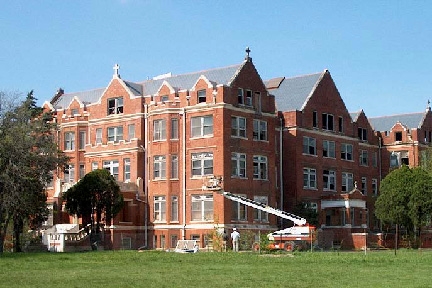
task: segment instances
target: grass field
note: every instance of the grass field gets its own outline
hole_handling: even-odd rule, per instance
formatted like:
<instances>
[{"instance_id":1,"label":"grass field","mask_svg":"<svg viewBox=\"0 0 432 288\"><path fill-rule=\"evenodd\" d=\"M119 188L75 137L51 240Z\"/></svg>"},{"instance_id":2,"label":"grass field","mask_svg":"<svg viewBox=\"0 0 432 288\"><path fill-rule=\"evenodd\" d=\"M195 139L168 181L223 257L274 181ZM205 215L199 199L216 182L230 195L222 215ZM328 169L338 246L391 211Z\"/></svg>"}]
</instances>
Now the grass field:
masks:
<instances>
[{"instance_id":1,"label":"grass field","mask_svg":"<svg viewBox=\"0 0 432 288\"><path fill-rule=\"evenodd\" d=\"M116 251L73 253L36 253L4 254L0 256L0 287L123 287L320 287L432 287L432 251L399 250L395 256L393 251L368 252L366 256L363 252L298 252L291 254L268 254L248 253L211 253L181 254L156 251L147 251L140 253L136 251Z\"/></svg>"}]
</instances>

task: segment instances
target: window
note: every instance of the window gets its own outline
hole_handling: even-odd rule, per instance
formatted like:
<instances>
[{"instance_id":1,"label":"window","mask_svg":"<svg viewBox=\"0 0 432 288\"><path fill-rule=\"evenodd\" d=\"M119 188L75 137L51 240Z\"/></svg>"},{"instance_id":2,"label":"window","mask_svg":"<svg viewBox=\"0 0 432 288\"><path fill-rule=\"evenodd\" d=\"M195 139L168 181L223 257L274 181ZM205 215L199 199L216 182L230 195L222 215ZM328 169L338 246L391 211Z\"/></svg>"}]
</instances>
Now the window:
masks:
<instances>
[{"instance_id":1,"label":"window","mask_svg":"<svg viewBox=\"0 0 432 288\"><path fill-rule=\"evenodd\" d=\"M118 180L119 170L119 161L117 160L111 160L109 161L104 161L103 164L103 168L109 171L113 177L117 180Z\"/></svg>"},{"instance_id":2,"label":"window","mask_svg":"<svg viewBox=\"0 0 432 288\"><path fill-rule=\"evenodd\" d=\"M360 150L360 155L359 159L361 167L362 166L368 166L368 151L366 150Z\"/></svg>"},{"instance_id":3,"label":"window","mask_svg":"<svg viewBox=\"0 0 432 288\"><path fill-rule=\"evenodd\" d=\"M352 144L350 144L342 143L341 148L341 159L346 160L352 161L353 159L353 148Z\"/></svg>"},{"instance_id":4,"label":"window","mask_svg":"<svg viewBox=\"0 0 432 288\"><path fill-rule=\"evenodd\" d=\"M65 140L64 141L64 150L75 150L75 133L73 132L65 132L64 135Z\"/></svg>"},{"instance_id":5,"label":"window","mask_svg":"<svg viewBox=\"0 0 432 288\"><path fill-rule=\"evenodd\" d=\"M256 155L258 156L253 156L253 179L267 180L268 179L267 170L267 158L266 156L262 156Z\"/></svg>"},{"instance_id":6,"label":"window","mask_svg":"<svg viewBox=\"0 0 432 288\"><path fill-rule=\"evenodd\" d=\"M303 138L303 154L314 155L316 155L316 140L317 139L305 136Z\"/></svg>"},{"instance_id":7,"label":"window","mask_svg":"<svg viewBox=\"0 0 432 288\"><path fill-rule=\"evenodd\" d=\"M353 175L352 173L342 172L342 191L344 192L348 192L352 190L353 188Z\"/></svg>"},{"instance_id":8,"label":"window","mask_svg":"<svg viewBox=\"0 0 432 288\"><path fill-rule=\"evenodd\" d=\"M123 127L121 126L117 126L119 127L108 127L108 141L112 141L116 143L123 139Z\"/></svg>"},{"instance_id":9,"label":"window","mask_svg":"<svg viewBox=\"0 0 432 288\"><path fill-rule=\"evenodd\" d=\"M253 122L253 139L256 140L263 141L267 141L267 122L265 121L254 119Z\"/></svg>"},{"instance_id":10,"label":"window","mask_svg":"<svg viewBox=\"0 0 432 288\"><path fill-rule=\"evenodd\" d=\"M164 119L153 120L153 140L155 141L166 140L166 120Z\"/></svg>"},{"instance_id":11,"label":"window","mask_svg":"<svg viewBox=\"0 0 432 288\"><path fill-rule=\"evenodd\" d=\"M252 106L252 91L250 90L246 90L246 92L245 105L250 106Z\"/></svg>"},{"instance_id":12,"label":"window","mask_svg":"<svg viewBox=\"0 0 432 288\"><path fill-rule=\"evenodd\" d=\"M361 191L363 195L367 195L367 179L366 177L362 177L361 180Z\"/></svg>"},{"instance_id":13,"label":"window","mask_svg":"<svg viewBox=\"0 0 432 288\"><path fill-rule=\"evenodd\" d=\"M238 91L238 104L244 104L244 93L242 88L239 88Z\"/></svg>"},{"instance_id":14,"label":"window","mask_svg":"<svg viewBox=\"0 0 432 288\"><path fill-rule=\"evenodd\" d=\"M66 165L64 172L65 179L63 180L67 183L70 183L75 181L75 166L72 164L68 165Z\"/></svg>"},{"instance_id":15,"label":"window","mask_svg":"<svg viewBox=\"0 0 432 288\"><path fill-rule=\"evenodd\" d=\"M398 167L400 165L401 161L401 157L400 152L393 152L395 151L391 152L390 157L390 166L391 168L396 167Z\"/></svg>"},{"instance_id":16,"label":"window","mask_svg":"<svg viewBox=\"0 0 432 288\"><path fill-rule=\"evenodd\" d=\"M231 118L231 136L246 138L246 118L242 117L237 117L235 116Z\"/></svg>"},{"instance_id":17,"label":"window","mask_svg":"<svg viewBox=\"0 0 432 288\"><path fill-rule=\"evenodd\" d=\"M164 103L165 102L169 100L169 96L167 95L163 95L160 97L160 101Z\"/></svg>"},{"instance_id":18,"label":"window","mask_svg":"<svg viewBox=\"0 0 432 288\"><path fill-rule=\"evenodd\" d=\"M312 210L316 212L317 214L318 212L318 204L315 202L308 202L310 203L306 203L305 208L311 209Z\"/></svg>"},{"instance_id":19,"label":"window","mask_svg":"<svg viewBox=\"0 0 432 288\"><path fill-rule=\"evenodd\" d=\"M395 141L402 141L402 132L395 132Z\"/></svg>"},{"instance_id":20,"label":"window","mask_svg":"<svg viewBox=\"0 0 432 288\"><path fill-rule=\"evenodd\" d=\"M128 127L128 141L131 141L131 139L135 138L135 124L129 124Z\"/></svg>"},{"instance_id":21,"label":"window","mask_svg":"<svg viewBox=\"0 0 432 288\"><path fill-rule=\"evenodd\" d=\"M317 111L313 111L313 123L312 123L314 128L318 128L318 116Z\"/></svg>"},{"instance_id":22,"label":"window","mask_svg":"<svg viewBox=\"0 0 432 288\"><path fill-rule=\"evenodd\" d=\"M85 171L85 164L80 164L79 167L79 179L82 179L85 175L86 174Z\"/></svg>"},{"instance_id":23,"label":"window","mask_svg":"<svg viewBox=\"0 0 432 288\"><path fill-rule=\"evenodd\" d=\"M323 143L323 157L331 158L335 158L335 142L333 141L324 140Z\"/></svg>"},{"instance_id":24,"label":"window","mask_svg":"<svg viewBox=\"0 0 432 288\"><path fill-rule=\"evenodd\" d=\"M367 130L363 128L360 128L359 126L358 131L358 138L363 141L367 141Z\"/></svg>"},{"instance_id":25,"label":"window","mask_svg":"<svg viewBox=\"0 0 432 288\"><path fill-rule=\"evenodd\" d=\"M339 127L339 132L341 132L342 134L343 130L343 117L340 116L339 118L338 129Z\"/></svg>"},{"instance_id":26,"label":"window","mask_svg":"<svg viewBox=\"0 0 432 288\"><path fill-rule=\"evenodd\" d=\"M79 114L79 109L71 109L71 116L73 117L75 115Z\"/></svg>"},{"instance_id":27,"label":"window","mask_svg":"<svg viewBox=\"0 0 432 288\"><path fill-rule=\"evenodd\" d=\"M333 115L325 113L323 113L322 116L322 128L325 130L333 131L334 130L333 125Z\"/></svg>"},{"instance_id":28,"label":"window","mask_svg":"<svg viewBox=\"0 0 432 288\"><path fill-rule=\"evenodd\" d=\"M155 196L154 199L154 212L153 217L155 222L162 222L166 221L166 201L165 196Z\"/></svg>"},{"instance_id":29,"label":"window","mask_svg":"<svg viewBox=\"0 0 432 288\"><path fill-rule=\"evenodd\" d=\"M213 195L193 195L192 198L192 207L191 211L192 213L191 217L192 216L191 220L194 221L212 221L213 219Z\"/></svg>"},{"instance_id":30,"label":"window","mask_svg":"<svg viewBox=\"0 0 432 288\"><path fill-rule=\"evenodd\" d=\"M171 235L171 248L175 248L177 245L178 239L178 235Z\"/></svg>"},{"instance_id":31,"label":"window","mask_svg":"<svg viewBox=\"0 0 432 288\"><path fill-rule=\"evenodd\" d=\"M254 209L254 219L255 221L268 222L268 213L258 209ZM263 206L267 206L268 204L268 197L266 196L254 196L254 201L261 203Z\"/></svg>"},{"instance_id":32,"label":"window","mask_svg":"<svg viewBox=\"0 0 432 288\"><path fill-rule=\"evenodd\" d=\"M98 162L92 162L91 168L92 170L91 171L97 170L98 168Z\"/></svg>"},{"instance_id":33,"label":"window","mask_svg":"<svg viewBox=\"0 0 432 288\"><path fill-rule=\"evenodd\" d=\"M212 175L213 173L213 153L211 152L205 152L201 153L193 153L192 156L192 174L193 176L197 176Z\"/></svg>"},{"instance_id":34,"label":"window","mask_svg":"<svg viewBox=\"0 0 432 288\"><path fill-rule=\"evenodd\" d=\"M166 179L166 156L162 156L158 155L160 156L154 156L153 171L153 179Z\"/></svg>"},{"instance_id":35,"label":"window","mask_svg":"<svg viewBox=\"0 0 432 288\"><path fill-rule=\"evenodd\" d=\"M377 167L377 162L378 164L377 157L377 152L373 152L372 157L372 165L373 167Z\"/></svg>"},{"instance_id":36,"label":"window","mask_svg":"<svg viewBox=\"0 0 432 288\"><path fill-rule=\"evenodd\" d=\"M172 196L171 199L171 212L170 221L176 222L179 221L178 206L179 205L178 201L178 197L176 196Z\"/></svg>"},{"instance_id":37,"label":"window","mask_svg":"<svg viewBox=\"0 0 432 288\"><path fill-rule=\"evenodd\" d=\"M129 182L131 178L131 163L129 158L125 158L124 161L124 182Z\"/></svg>"},{"instance_id":38,"label":"window","mask_svg":"<svg viewBox=\"0 0 432 288\"><path fill-rule=\"evenodd\" d=\"M232 153L231 164L232 162L232 171L231 176L234 177L238 177L245 178L246 176L246 154L238 153Z\"/></svg>"},{"instance_id":39,"label":"window","mask_svg":"<svg viewBox=\"0 0 432 288\"><path fill-rule=\"evenodd\" d=\"M323 190L328 190L335 191L336 189L336 172L332 170L323 170Z\"/></svg>"},{"instance_id":40,"label":"window","mask_svg":"<svg viewBox=\"0 0 432 288\"><path fill-rule=\"evenodd\" d=\"M177 179L179 178L178 171L178 156L176 155L171 155L171 178L173 179Z\"/></svg>"},{"instance_id":41,"label":"window","mask_svg":"<svg viewBox=\"0 0 432 288\"><path fill-rule=\"evenodd\" d=\"M79 149L85 149L86 141L86 131L81 130L79 133L80 137L79 142L80 140L79 145Z\"/></svg>"},{"instance_id":42,"label":"window","mask_svg":"<svg viewBox=\"0 0 432 288\"><path fill-rule=\"evenodd\" d=\"M206 91L204 88L203 90L199 90L197 93L198 97L197 102L200 103L205 103L206 101Z\"/></svg>"},{"instance_id":43,"label":"window","mask_svg":"<svg viewBox=\"0 0 432 288\"><path fill-rule=\"evenodd\" d=\"M211 115L207 116L191 117L191 136L194 137L201 137L206 136L213 135L213 117L214 116Z\"/></svg>"},{"instance_id":44,"label":"window","mask_svg":"<svg viewBox=\"0 0 432 288\"><path fill-rule=\"evenodd\" d=\"M95 142L96 146L98 144L102 144L102 128L97 128L96 131L96 144Z\"/></svg>"},{"instance_id":45,"label":"window","mask_svg":"<svg viewBox=\"0 0 432 288\"><path fill-rule=\"evenodd\" d=\"M123 113L123 98L121 97L117 97L119 98L114 98L108 99L108 115L113 114L119 114Z\"/></svg>"},{"instance_id":46,"label":"window","mask_svg":"<svg viewBox=\"0 0 432 288\"><path fill-rule=\"evenodd\" d=\"M304 168L303 171L303 178L304 180L303 184L303 188L310 189L316 189L316 169L310 168Z\"/></svg>"},{"instance_id":47,"label":"window","mask_svg":"<svg viewBox=\"0 0 432 288\"><path fill-rule=\"evenodd\" d=\"M169 138L174 139L178 139L179 137L178 123L178 119L176 118L172 118L171 121L171 137Z\"/></svg>"},{"instance_id":48,"label":"window","mask_svg":"<svg viewBox=\"0 0 432 288\"><path fill-rule=\"evenodd\" d=\"M237 221L246 221L247 219L247 212L246 205L238 202L233 201L235 202L232 202L232 220ZM245 197L245 195L238 195L241 196Z\"/></svg>"},{"instance_id":49,"label":"window","mask_svg":"<svg viewBox=\"0 0 432 288\"><path fill-rule=\"evenodd\" d=\"M377 196L378 192L378 190L377 179L372 179L372 192L374 196Z\"/></svg>"}]
</instances>

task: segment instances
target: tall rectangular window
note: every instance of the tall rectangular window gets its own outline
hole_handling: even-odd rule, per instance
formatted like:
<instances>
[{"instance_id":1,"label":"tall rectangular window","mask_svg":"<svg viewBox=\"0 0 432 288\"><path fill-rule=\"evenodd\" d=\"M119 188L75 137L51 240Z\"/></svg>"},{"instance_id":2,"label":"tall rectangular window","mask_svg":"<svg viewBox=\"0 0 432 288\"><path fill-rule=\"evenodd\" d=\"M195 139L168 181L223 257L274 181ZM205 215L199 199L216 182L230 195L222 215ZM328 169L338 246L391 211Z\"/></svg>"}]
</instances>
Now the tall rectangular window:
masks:
<instances>
[{"instance_id":1,"label":"tall rectangular window","mask_svg":"<svg viewBox=\"0 0 432 288\"><path fill-rule=\"evenodd\" d=\"M364 128L360 128L359 126L358 131L358 138L363 141L367 141L367 130Z\"/></svg>"},{"instance_id":2,"label":"tall rectangular window","mask_svg":"<svg viewBox=\"0 0 432 288\"><path fill-rule=\"evenodd\" d=\"M238 88L238 104L244 104L244 92L242 88Z\"/></svg>"},{"instance_id":3,"label":"tall rectangular window","mask_svg":"<svg viewBox=\"0 0 432 288\"><path fill-rule=\"evenodd\" d=\"M212 175L213 173L213 153L211 152L204 152L202 153L192 153L192 174L193 176L197 176Z\"/></svg>"},{"instance_id":4,"label":"tall rectangular window","mask_svg":"<svg viewBox=\"0 0 432 288\"><path fill-rule=\"evenodd\" d=\"M82 179L85 175L86 174L85 169L85 164L79 164L79 178Z\"/></svg>"},{"instance_id":5,"label":"tall rectangular window","mask_svg":"<svg viewBox=\"0 0 432 288\"><path fill-rule=\"evenodd\" d=\"M213 195L194 195L192 196L191 219L193 221L212 221L214 217L213 216L214 212L213 211Z\"/></svg>"},{"instance_id":6,"label":"tall rectangular window","mask_svg":"<svg viewBox=\"0 0 432 288\"><path fill-rule=\"evenodd\" d=\"M333 125L333 115L325 113L323 113L322 116L322 129L332 131L334 130Z\"/></svg>"},{"instance_id":7,"label":"tall rectangular window","mask_svg":"<svg viewBox=\"0 0 432 288\"><path fill-rule=\"evenodd\" d=\"M251 90L246 90L245 105L250 106L252 106L252 96L253 94Z\"/></svg>"},{"instance_id":8,"label":"tall rectangular window","mask_svg":"<svg viewBox=\"0 0 432 288\"><path fill-rule=\"evenodd\" d=\"M366 150L360 150L360 154L359 161L361 166L368 166L368 151Z\"/></svg>"},{"instance_id":9,"label":"tall rectangular window","mask_svg":"<svg viewBox=\"0 0 432 288\"><path fill-rule=\"evenodd\" d=\"M236 177L245 178L246 176L246 154L240 153L232 153L231 164L232 162L232 171L231 175L232 177Z\"/></svg>"},{"instance_id":10,"label":"tall rectangular window","mask_svg":"<svg viewBox=\"0 0 432 288\"><path fill-rule=\"evenodd\" d=\"M378 188L377 179L373 178L375 179L372 179L372 192L374 196L377 196L378 194Z\"/></svg>"},{"instance_id":11,"label":"tall rectangular window","mask_svg":"<svg viewBox=\"0 0 432 288\"><path fill-rule=\"evenodd\" d=\"M325 170L327 169L323 170L323 190L335 191L336 189L336 172L333 170Z\"/></svg>"},{"instance_id":12,"label":"tall rectangular window","mask_svg":"<svg viewBox=\"0 0 432 288\"><path fill-rule=\"evenodd\" d=\"M171 139L179 139L179 131L178 122L178 118L172 118L171 121Z\"/></svg>"},{"instance_id":13,"label":"tall rectangular window","mask_svg":"<svg viewBox=\"0 0 432 288\"><path fill-rule=\"evenodd\" d=\"M103 161L103 168L109 171L112 176L118 181L119 171L119 161L117 160L110 160L108 161Z\"/></svg>"},{"instance_id":14,"label":"tall rectangular window","mask_svg":"<svg viewBox=\"0 0 432 288\"><path fill-rule=\"evenodd\" d=\"M205 103L206 101L206 90L204 89L200 90L197 92L198 100L197 98L197 103Z\"/></svg>"},{"instance_id":15,"label":"tall rectangular window","mask_svg":"<svg viewBox=\"0 0 432 288\"><path fill-rule=\"evenodd\" d=\"M263 222L268 222L268 213L258 209L254 209L254 221ZM254 196L254 201L261 203L264 207L268 205L268 196Z\"/></svg>"},{"instance_id":16,"label":"tall rectangular window","mask_svg":"<svg viewBox=\"0 0 432 288\"><path fill-rule=\"evenodd\" d=\"M316 139L311 137L304 136L303 139L303 154L314 155L316 155Z\"/></svg>"},{"instance_id":17,"label":"tall rectangular window","mask_svg":"<svg viewBox=\"0 0 432 288\"><path fill-rule=\"evenodd\" d=\"M135 124L129 124L128 127L128 141L131 141L131 139L135 138Z\"/></svg>"},{"instance_id":18,"label":"tall rectangular window","mask_svg":"<svg viewBox=\"0 0 432 288\"><path fill-rule=\"evenodd\" d=\"M95 144L97 145L98 144L102 144L102 128L97 128L96 131L96 140Z\"/></svg>"},{"instance_id":19,"label":"tall rectangular window","mask_svg":"<svg viewBox=\"0 0 432 288\"><path fill-rule=\"evenodd\" d=\"M122 97L118 97L116 98L112 98L108 99L108 115L113 114L119 114L123 113L123 99Z\"/></svg>"},{"instance_id":20,"label":"tall rectangular window","mask_svg":"<svg viewBox=\"0 0 432 288\"><path fill-rule=\"evenodd\" d=\"M268 161L266 156L255 155L254 157L253 155L253 179L266 180L268 179Z\"/></svg>"},{"instance_id":21,"label":"tall rectangular window","mask_svg":"<svg viewBox=\"0 0 432 288\"><path fill-rule=\"evenodd\" d=\"M310 189L316 189L317 185L316 180L316 169L310 168L303 168L303 188Z\"/></svg>"},{"instance_id":22,"label":"tall rectangular window","mask_svg":"<svg viewBox=\"0 0 432 288\"><path fill-rule=\"evenodd\" d=\"M179 220L178 207L179 209L178 196L171 196L171 212L170 221L174 222L178 222Z\"/></svg>"},{"instance_id":23,"label":"tall rectangular window","mask_svg":"<svg viewBox=\"0 0 432 288\"><path fill-rule=\"evenodd\" d=\"M165 196L155 196L154 199L154 210L153 217L155 222L165 222L166 220L166 200Z\"/></svg>"},{"instance_id":24,"label":"tall rectangular window","mask_svg":"<svg viewBox=\"0 0 432 288\"><path fill-rule=\"evenodd\" d=\"M373 167L377 167L378 162L377 157L378 159L377 154L377 152L373 152L372 155L372 165Z\"/></svg>"},{"instance_id":25,"label":"tall rectangular window","mask_svg":"<svg viewBox=\"0 0 432 288\"><path fill-rule=\"evenodd\" d=\"M80 130L79 135L80 135L79 144L79 148L80 150L85 149L86 141L86 131L82 130Z\"/></svg>"},{"instance_id":26,"label":"tall rectangular window","mask_svg":"<svg viewBox=\"0 0 432 288\"><path fill-rule=\"evenodd\" d=\"M353 175L352 173L342 172L342 191L344 192L348 192L352 190L353 188Z\"/></svg>"},{"instance_id":27,"label":"tall rectangular window","mask_svg":"<svg viewBox=\"0 0 432 288\"><path fill-rule=\"evenodd\" d=\"M318 128L318 115L317 111L313 111L313 123L312 123L314 128Z\"/></svg>"},{"instance_id":28,"label":"tall rectangular window","mask_svg":"<svg viewBox=\"0 0 432 288\"><path fill-rule=\"evenodd\" d=\"M66 165L64 172L65 179L64 179L66 183L73 182L75 181L75 166L72 164L68 164L70 165Z\"/></svg>"},{"instance_id":29,"label":"tall rectangular window","mask_svg":"<svg viewBox=\"0 0 432 288\"><path fill-rule=\"evenodd\" d=\"M353 159L353 145L351 144L342 143L341 146L341 159L346 160L352 161Z\"/></svg>"},{"instance_id":30,"label":"tall rectangular window","mask_svg":"<svg viewBox=\"0 0 432 288\"><path fill-rule=\"evenodd\" d=\"M108 127L107 131L108 133L108 141L112 141L116 143L117 143L121 140L123 140L123 128L122 126L119 126L115 127Z\"/></svg>"},{"instance_id":31,"label":"tall rectangular window","mask_svg":"<svg viewBox=\"0 0 432 288\"><path fill-rule=\"evenodd\" d=\"M178 171L178 156L176 155L171 155L171 178L173 179L177 179L179 178Z\"/></svg>"},{"instance_id":32,"label":"tall rectangular window","mask_svg":"<svg viewBox=\"0 0 432 288\"><path fill-rule=\"evenodd\" d=\"M246 221L247 219L247 212L246 205L242 203L236 202L232 202L232 220L239 221ZM245 195L238 195L241 196L245 197Z\"/></svg>"},{"instance_id":33,"label":"tall rectangular window","mask_svg":"<svg viewBox=\"0 0 432 288\"><path fill-rule=\"evenodd\" d=\"M253 140L266 141L268 140L267 129L267 123L266 121L254 119L253 122Z\"/></svg>"},{"instance_id":34,"label":"tall rectangular window","mask_svg":"<svg viewBox=\"0 0 432 288\"><path fill-rule=\"evenodd\" d=\"M125 158L124 161L124 182L129 182L131 178L131 162L129 158Z\"/></svg>"},{"instance_id":35,"label":"tall rectangular window","mask_svg":"<svg viewBox=\"0 0 432 288\"><path fill-rule=\"evenodd\" d=\"M339 127L339 132L342 133L343 133L343 117L340 116L339 118L338 129Z\"/></svg>"},{"instance_id":36,"label":"tall rectangular window","mask_svg":"<svg viewBox=\"0 0 432 288\"><path fill-rule=\"evenodd\" d=\"M367 179L366 177L362 177L361 180L361 191L363 195L367 195Z\"/></svg>"},{"instance_id":37,"label":"tall rectangular window","mask_svg":"<svg viewBox=\"0 0 432 288\"><path fill-rule=\"evenodd\" d=\"M157 155L159 156L154 156L153 171L153 179L166 179L166 156Z\"/></svg>"},{"instance_id":38,"label":"tall rectangular window","mask_svg":"<svg viewBox=\"0 0 432 288\"><path fill-rule=\"evenodd\" d=\"M155 141L166 140L166 120L164 119L153 120L153 140Z\"/></svg>"},{"instance_id":39,"label":"tall rectangular window","mask_svg":"<svg viewBox=\"0 0 432 288\"><path fill-rule=\"evenodd\" d=\"M246 138L246 118L242 117L233 116L232 118L231 116L231 136Z\"/></svg>"},{"instance_id":40,"label":"tall rectangular window","mask_svg":"<svg viewBox=\"0 0 432 288\"><path fill-rule=\"evenodd\" d=\"M91 167L92 170L90 171L93 171L98 169L98 162L92 162Z\"/></svg>"},{"instance_id":41,"label":"tall rectangular window","mask_svg":"<svg viewBox=\"0 0 432 288\"><path fill-rule=\"evenodd\" d=\"M65 132L64 135L64 150L75 150L75 132Z\"/></svg>"},{"instance_id":42,"label":"tall rectangular window","mask_svg":"<svg viewBox=\"0 0 432 288\"><path fill-rule=\"evenodd\" d=\"M192 117L191 120L191 136L194 137L198 137L209 136L213 135L213 115L207 115L209 116L204 116Z\"/></svg>"},{"instance_id":43,"label":"tall rectangular window","mask_svg":"<svg viewBox=\"0 0 432 288\"><path fill-rule=\"evenodd\" d=\"M331 158L335 158L335 142L333 141L324 140L323 143L323 157Z\"/></svg>"}]
</instances>

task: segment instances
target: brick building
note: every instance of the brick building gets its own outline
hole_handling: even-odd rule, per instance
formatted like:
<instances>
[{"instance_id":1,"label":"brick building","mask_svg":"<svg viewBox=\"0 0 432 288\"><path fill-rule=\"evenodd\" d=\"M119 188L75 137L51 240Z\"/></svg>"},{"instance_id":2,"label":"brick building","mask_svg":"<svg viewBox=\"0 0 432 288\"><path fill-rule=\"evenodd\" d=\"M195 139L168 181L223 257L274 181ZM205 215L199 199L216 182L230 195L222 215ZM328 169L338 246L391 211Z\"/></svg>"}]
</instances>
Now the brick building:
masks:
<instances>
[{"instance_id":1,"label":"brick building","mask_svg":"<svg viewBox=\"0 0 432 288\"><path fill-rule=\"evenodd\" d=\"M429 106L425 112L368 119L363 111L352 113L348 112L329 71L290 78L280 77L263 82L247 52L244 62L236 65L179 75L166 74L141 82L126 81L120 77L118 64L114 68L113 77L105 88L75 93L65 93L60 89L50 102L43 105L54 112L59 126L58 139L60 146L72 160L65 171L55 171L53 183L47 189L49 206L52 212L47 226L59 223L79 223L79 219L72 218L63 211L61 194L88 172L98 168L107 168L118 181L125 199L125 205L121 213L110 223L106 223L105 230L109 248L173 248L179 239L197 239L202 247L206 246L207 234L215 229L230 231L233 227L254 232L276 230L282 223L276 217L227 199L218 191L206 188L210 181L216 181L223 190L290 212L296 203L304 202L319 213L319 228L330 235L333 242L341 242L356 234L381 229L374 215L374 202L379 193L380 180L393 168L403 163L418 166L420 154L431 142L432 120Z\"/></svg>"}]
</instances>

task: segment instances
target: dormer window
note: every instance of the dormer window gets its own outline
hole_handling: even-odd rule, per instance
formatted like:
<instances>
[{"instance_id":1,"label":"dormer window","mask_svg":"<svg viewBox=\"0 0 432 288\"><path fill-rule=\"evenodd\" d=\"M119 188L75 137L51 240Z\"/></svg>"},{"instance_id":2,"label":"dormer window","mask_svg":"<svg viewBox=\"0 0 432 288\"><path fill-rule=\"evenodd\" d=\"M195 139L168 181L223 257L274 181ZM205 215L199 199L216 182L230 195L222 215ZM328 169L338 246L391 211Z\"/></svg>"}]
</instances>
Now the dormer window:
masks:
<instances>
[{"instance_id":1,"label":"dormer window","mask_svg":"<svg viewBox=\"0 0 432 288\"><path fill-rule=\"evenodd\" d=\"M402 132L395 132L395 141L402 141Z\"/></svg>"},{"instance_id":2,"label":"dormer window","mask_svg":"<svg viewBox=\"0 0 432 288\"><path fill-rule=\"evenodd\" d=\"M250 90L246 90L246 92L245 105L250 106L252 106L252 91Z\"/></svg>"},{"instance_id":3,"label":"dormer window","mask_svg":"<svg viewBox=\"0 0 432 288\"><path fill-rule=\"evenodd\" d=\"M363 141L367 141L367 130L363 128L360 128L359 126L358 131L358 138Z\"/></svg>"},{"instance_id":4,"label":"dormer window","mask_svg":"<svg viewBox=\"0 0 432 288\"><path fill-rule=\"evenodd\" d=\"M118 98L114 98L108 99L108 115L115 114L122 114L123 112L123 97L116 97Z\"/></svg>"},{"instance_id":5,"label":"dormer window","mask_svg":"<svg viewBox=\"0 0 432 288\"><path fill-rule=\"evenodd\" d=\"M333 115L325 113L323 113L322 116L322 129L332 131L334 130L333 125Z\"/></svg>"},{"instance_id":6,"label":"dormer window","mask_svg":"<svg viewBox=\"0 0 432 288\"><path fill-rule=\"evenodd\" d=\"M199 90L197 93L198 101L198 103L205 103L206 101L206 91L204 88L203 90Z\"/></svg>"},{"instance_id":7,"label":"dormer window","mask_svg":"<svg viewBox=\"0 0 432 288\"><path fill-rule=\"evenodd\" d=\"M163 102L163 103L168 101L169 100L169 96L168 95L165 95L161 96L160 100L161 98L161 102Z\"/></svg>"}]
</instances>

